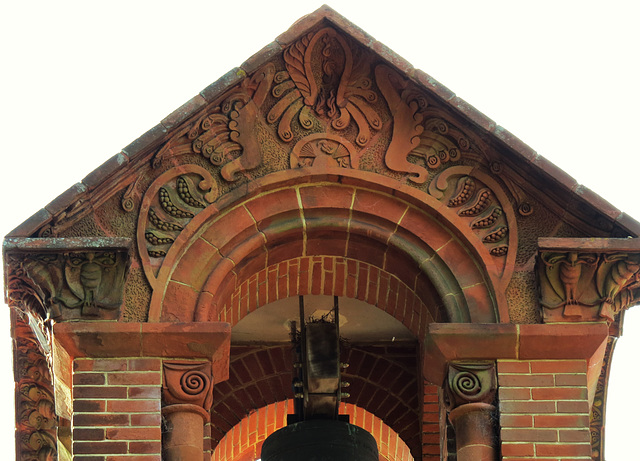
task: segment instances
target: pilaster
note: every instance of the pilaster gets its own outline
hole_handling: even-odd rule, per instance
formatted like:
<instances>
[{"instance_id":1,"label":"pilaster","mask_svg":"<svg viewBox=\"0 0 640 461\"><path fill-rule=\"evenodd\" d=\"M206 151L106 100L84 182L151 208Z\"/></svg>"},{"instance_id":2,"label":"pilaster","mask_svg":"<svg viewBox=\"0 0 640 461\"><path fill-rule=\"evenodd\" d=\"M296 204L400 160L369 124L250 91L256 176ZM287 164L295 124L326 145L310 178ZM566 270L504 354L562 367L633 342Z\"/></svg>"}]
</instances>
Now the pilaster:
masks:
<instances>
[{"instance_id":1,"label":"pilaster","mask_svg":"<svg viewBox=\"0 0 640 461\"><path fill-rule=\"evenodd\" d=\"M60 412L68 412L72 421L74 461L103 460L116 456L144 461L191 459L202 459L205 448L204 425L208 421L214 384L228 379L230 336L230 325L222 323L165 324L97 322L56 323L53 328L53 354L54 372L58 375L57 384L68 397L69 406L61 407Z\"/></svg>"}]
</instances>

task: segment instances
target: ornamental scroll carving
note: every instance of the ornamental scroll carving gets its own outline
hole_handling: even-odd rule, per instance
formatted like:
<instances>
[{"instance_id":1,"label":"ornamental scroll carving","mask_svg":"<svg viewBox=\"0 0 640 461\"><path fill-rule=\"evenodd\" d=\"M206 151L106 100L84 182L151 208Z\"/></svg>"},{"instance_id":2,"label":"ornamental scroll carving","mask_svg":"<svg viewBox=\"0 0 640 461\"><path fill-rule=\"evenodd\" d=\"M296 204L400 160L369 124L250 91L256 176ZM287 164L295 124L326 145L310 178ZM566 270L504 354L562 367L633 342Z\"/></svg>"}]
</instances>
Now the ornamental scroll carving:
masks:
<instances>
[{"instance_id":1,"label":"ornamental scroll carving","mask_svg":"<svg viewBox=\"0 0 640 461\"><path fill-rule=\"evenodd\" d=\"M38 317L65 320L77 318L89 318L112 319L117 318L123 299L125 278L129 263L129 255L128 248L108 250L80 249L74 241L71 245L74 249L65 251L65 239L37 239L35 243L43 247L38 251L21 252L19 249L8 252L10 286L11 297L27 296L38 301L43 311L36 313Z\"/></svg>"},{"instance_id":2,"label":"ornamental scroll carving","mask_svg":"<svg viewBox=\"0 0 640 461\"><path fill-rule=\"evenodd\" d=\"M164 158L170 155L180 155L188 153L200 154L207 159L215 166L222 166L220 173L225 180L231 182L237 179L236 174L258 167L261 162L261 150L255 134L259 111L264 102L273 81L275 68L272 64L267 64L250 78L244 79L221 104L193 122L185 128L159 151L153 165L158 166Z\"/></svg>"},{"instance_id":3,"label":"ornamental scroll carving","mask_svg":"<svg viewBox=\"0 0 640 461\"><path fill-rule=\"evenodd\" d=\"M540 287L540 300L543 310L544 322L563 321L603 321L612 322L621 311L640 301L640 254L567 251L542 251L539 256L537 271Z\"/></svg>"},{"instance_id":4,"label":"ornamental scroll carving","mask_svg":"<svg viewBox=\"0 0 640 461\"><path fill-rule=\"evenodd\" d=\"M207 362L164 362L163 401L164 405L182 404L192 404L203 408L204 410L209 411L213 402L213 384L211 363Z\"/></svg>"},{"instance_id":5,"label":"ornamental scroll carving","mask_svg":"<svg viewBox=\"0 0 640 461\"><path fill-rule=\"evenodd\" d=\"M143 194L137 229L137 244L147 279L153 288L163 266L173 263L172 245L197 214L228 192L266 175L285 169L356 169L386 175L429 192L448 201L455 192L456 181L464 176L476 183L478 194L449 207L464 213L458 215L487 248L487 258L496 258L501 277L508 278L514 266L516 234L515 217L509 215L509 200L499 187L468 172L482 170L497 176L485 151L489 152L481 138L466 130L450 109L443 106L422 87L384 61L379 55L332 27L322 27L302 36L265 64L214 100L181 126L155 156L153 165L163 171ZM122 208L134 210L137 182L129 185L122 198ZM467 168L467 172L459 173L451 168Z\"/></svg>"},{"instance_id":6,"label":"ornamental scroll carving","mask_svg":"<svg viewBox=\"0 0 640 461\"><path fill-rule=\"evenodd\" d=\"M18 317L15 323L15 346L16 414L17 459L21 461L54 461L57 457L57 447L56 430L58 421L56 416L51 376L46 358L42 353L30 327Z\"/></svg>"},{"instance_id":7,"label":"ornamental scroll carving","mask_svg":"<svg viewBox=\"0 0 640 461\"><path fill-rule=\"evenodd\" d=\"M243 80L217 103L213 103L198 117L191 120L155 155L154 166L158 166L166 159L186 154L193 154L205 157L227 183L239 180L239 173L252 171L263 164L266 146L271 142L279 143L278 149L288 147L291 168L309 167L321 164L346 168L361 168L359 157L368 149L381 149L385 167L393 172L406 174L413 183L422 184L430 178L428 173L466 158L480 158L482 150L450 120L450 114L432 103L424 90L389 66L381 63L375 53L361 47L332 27L325 27L308 33L283 50L282 55Z\"/></svg>"},{"instance_id":8,"label":"ornamental scroll carving","mask_svg":"<svg viewBox=\"0 0 640 461\"><path fill-rule=\"evenodd\" d=\"M473 403L482 403L491 404L495 400L497 385L494 362L450 362L447 376L444 387L445 393L444 398L448 409L452 410L462 405Z\"/></svg>"}]
</instances>

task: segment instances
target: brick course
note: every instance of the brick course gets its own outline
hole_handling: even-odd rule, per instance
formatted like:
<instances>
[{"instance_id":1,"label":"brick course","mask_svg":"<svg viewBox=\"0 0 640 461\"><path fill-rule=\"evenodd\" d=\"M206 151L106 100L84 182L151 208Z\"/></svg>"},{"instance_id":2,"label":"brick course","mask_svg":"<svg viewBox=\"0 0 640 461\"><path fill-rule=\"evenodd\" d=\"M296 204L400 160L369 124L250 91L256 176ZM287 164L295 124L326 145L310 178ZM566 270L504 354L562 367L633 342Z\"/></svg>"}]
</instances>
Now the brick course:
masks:
<instances>
[{"instance_id":1,"label":"brick course","mask_svg":"<svg viewBox=\"0 0 640 461\"><path fill-rule=\"evenodd\" d=\"M73 384L73 407L74 411L72 421L74 461L122 461L126 460L149 461L161 461L161 406L160 402L162 378L162 361L157 359L123 358L97 359L79 358L74 361Z\"/></svg>"},{"instance_id":2,"label":"brick course","mask_svg":"<svg viewBox=\"0 0 640 461\"><path fill-rule=\"evenodd\" d=\"M567 458L586 461L591 459L591 451L589 425L589 409L587 387L586 360L552 360L520 361L500 360L498 364L501 436L503 461L522 461L532 459L558 460Z\"/></svg>"}]
</instances>

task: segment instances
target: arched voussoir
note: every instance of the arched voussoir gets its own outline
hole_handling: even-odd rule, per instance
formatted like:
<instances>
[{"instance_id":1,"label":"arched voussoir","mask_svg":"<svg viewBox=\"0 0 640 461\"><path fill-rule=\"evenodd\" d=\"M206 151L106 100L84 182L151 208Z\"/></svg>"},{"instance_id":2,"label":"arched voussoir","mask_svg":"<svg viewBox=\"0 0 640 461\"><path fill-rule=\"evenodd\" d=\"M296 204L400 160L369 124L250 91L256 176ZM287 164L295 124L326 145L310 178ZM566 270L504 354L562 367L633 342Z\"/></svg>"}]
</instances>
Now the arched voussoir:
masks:
<instances>
[{"instance_id":1,"label":"arched voussoir","mask_svg":"<svg viewBox=\"0 0 640 461\"><path fill-rule=\"evenodd\" d=\"M189 225L198 227L185 229L185 236L173 245L158 276L161 288L153 291L149 320L210 320L219 317L230 296L252 277L265 269L296 258L328 256L363 262L391 274L430 304L432 317L445 321L491 323L506 320L506 301L500 288L502 283L486 248L468 233L468 229L457 227L439 201L415 190L384 190L384 184L372 184L350 177L350 184L314 182L308 177L306 182L282 185L274 182L233 203L220 199L229 205L222 210L219 202L214 209L202 211ZM435 309L443 309L445 314L436 314Z\"/></svg>"}]
</instances>

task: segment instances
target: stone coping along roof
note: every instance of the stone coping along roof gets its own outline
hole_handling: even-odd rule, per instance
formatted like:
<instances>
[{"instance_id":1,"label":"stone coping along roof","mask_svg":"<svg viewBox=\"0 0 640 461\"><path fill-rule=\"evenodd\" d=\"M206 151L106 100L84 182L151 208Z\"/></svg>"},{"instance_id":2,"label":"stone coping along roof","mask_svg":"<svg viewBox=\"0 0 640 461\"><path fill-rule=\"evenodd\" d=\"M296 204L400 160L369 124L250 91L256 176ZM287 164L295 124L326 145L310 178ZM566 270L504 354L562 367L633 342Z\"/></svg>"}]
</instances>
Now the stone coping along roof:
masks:
<instances>
[{"instance_id":1,"label":"stone coping along roof","mask_svg":"<svg viewBox=\"0 0 640 461\"><path fill-rule=\"evenodd\" d=\"M80 182L76 183L9 233L6 237L47 236L42 234L43 227L52 222L57 222L63 219L72 219L80 201L98 201L92 197L104 184L128 169L133 169L149 160L149 154L172 136L181 124L276 55L306 32L324 21L340 29L363 46L375 52L380 57L430 93L480 132L512 154L513 160L581 203L594 211L615 228L629 235L640 236L640 223L625 213L619 210L588 188L577 183L574 179L501 126L497 124L423 71L415 68L407 61L326 5L300 19L281 35L238 67L232 69L220 78L166 117L159 123L89 174ZM113 194L110 190L97 195Z\"/></svg>"}]
</instances>

